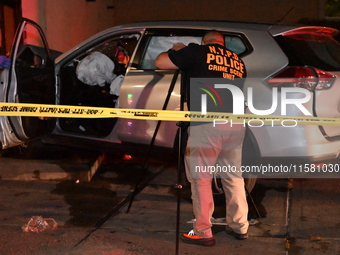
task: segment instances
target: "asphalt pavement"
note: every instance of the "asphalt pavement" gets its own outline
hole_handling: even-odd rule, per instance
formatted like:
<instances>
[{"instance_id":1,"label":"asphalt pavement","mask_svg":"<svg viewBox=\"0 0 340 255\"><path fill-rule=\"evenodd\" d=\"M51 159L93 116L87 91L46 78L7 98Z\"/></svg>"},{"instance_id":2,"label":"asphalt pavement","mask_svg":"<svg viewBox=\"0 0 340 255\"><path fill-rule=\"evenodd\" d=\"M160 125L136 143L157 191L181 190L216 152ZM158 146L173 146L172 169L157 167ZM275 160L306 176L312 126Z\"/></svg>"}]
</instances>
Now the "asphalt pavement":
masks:
<instances>
[{"instance_id":1,"label":"asphalt pavement","mask_svg":"<svg viewBox=\"0 0 340 255\"><path fill-rule=\"evenodd\" d=\"M180 209L178 229L180 233L189 231L192 225L187 222L193 219L189 187L183 179L179 205L177 196L178 190L174 188L178 181L177 168L172 165L168 166L154 160L146 173L143 168L143 160L132 157L105 159L96 173L88 181L88 173L99 155L89 154L81 157L27 160L4 156L0 157L0 225L0 254L84 254L153 255L190 254L195 255L206 254L237 254L246 255L269 254L273 255L280 254L340 254L340 188L339 179L259 179L252 193L257 212L249 198L251 225L249 229L249 238L243 241L237 240L225 233L223 225L214 225L213 230L217 245L211 247L204 247L177 242L176 236L177 230L178 205ZM48 227L39 233L23 231L33 216L40 216L50 223L53 219L58 225L53 229ZM224 217L224 208L223 195L215 195L216 207L214 217L219 220ZM132 192L138 180L143 180L140 191L133 200L129 212L127 212Z\"/></svg>"}]
</instances>

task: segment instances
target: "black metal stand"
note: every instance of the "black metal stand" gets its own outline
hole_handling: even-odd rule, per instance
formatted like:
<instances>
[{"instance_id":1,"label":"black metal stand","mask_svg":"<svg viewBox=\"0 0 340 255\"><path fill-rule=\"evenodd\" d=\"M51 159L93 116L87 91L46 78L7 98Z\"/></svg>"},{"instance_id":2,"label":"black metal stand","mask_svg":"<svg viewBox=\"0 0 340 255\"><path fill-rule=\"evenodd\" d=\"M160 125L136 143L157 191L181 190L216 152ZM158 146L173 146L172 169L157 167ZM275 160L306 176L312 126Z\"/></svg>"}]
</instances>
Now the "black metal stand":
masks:
<instances>
[{"instance_id":1,"label":"black metal stand","mask_svg":"<svg viewBox=\"0 0 340 255\"><path fill-rule=\"evenodd\" d=\"M184 146L183 142L185 138L184 136L185 128L188 128L186 127L185 127L183 122L182 122L177 123L177 124L179 128L178 133L178 147L177 174L177 183L175 188L177 189L177 211L176 216L177 214L176 223L176 245L175 254L178 255L179 253L179 243L180 221L180 215L181 195L181 190L183 186L182 187L181 180L181 176L182 162L184 153L183 152ZM182 72L181 79L180 96L181 94L180 107L180 111L184 111L184 104L187 100L186 101L187 93L185 85L185 77L186 73Z\"/></svg>"},{"instance_id":2,"label":"black metal stand","mask_svg":"<svg viewBox=\"0 0 340 255\"><path fill-rule=\"evenodd\" d=\"M181 149L182 143L182 131L183 133L182 123L178 123L179 128L178 137L178 148L177 175L177 185L176 183L175 187L177 190L177 205L176 212L177 210L176 217L176 245L175 254L178 255L179 249L179 242L180 222L180 212L181 196L181 192L182 186L181 181L181 177L182 157L182 147Z\"/></svg>"},{"instance_id":3,"label":"black metal stand","mask_svg":"<svg viewBox=\"0 0 340 255\"><path fill-rule=\"evenodd\" d=\"M156 126L155 131L149 145L147 153L145 157L145 161L144 162L142 175L138 182L137 182L131 197L126 213L128 213L129 212L132 205L132 203L135 197L138 193L139 192L139 188L144 179L144 175L145 175L148 169L148 165L151 151L154 145L155 140L158 133L161 122L159 119ZM176 70L168 90L167 96L165 100L163 105L162 110L166 110L169 101L177 80L179 72L179 70Z\"/></svg>"},{"instance_id":4,"label":"black metal stand","mask_svg":"<svg viewBox=\"0 0 340 255\"><path fill-rule=\"evenodd\" d=\"M254 208L259 219L262 218L262 217L256 205L254 200L253 199L253 198L248 189L245 184L246 195L247 194Z\"/></svg>"},{"instance_id":5,"label":"black metal stand","mask_svg":"<svg viewBox=\"0 0 340 255\"><path fill-rule=\"evenodd\" d=\"M184 123L180 122L176 124L179 128L178 133L178 153L177 158L178 156L177 167L177 184L174 186L177 190L177 205L176 228L176 255L178 255L179 249L179 239L180 217L180 210L181 196L180 192L182 188L181 179L182 157L183 155L182 150L183 128L183 124ZM135 197L138 193L144 178L144 176L148 169L148 162L150 157L150 153L154 145L155 140L161 123L162 122L158 120L156 128L150 143L145 159L142 176L136 184L135 188L131 196L130 202L127 209L126 213L129 213L133 201ZM178 77L180 71L176 70L171 82L166 99L163 106L162 110L166 110L169 101ZM182 112L184 108L185 94L185 89L183 81L183 76L182 74L181 89L181 94L180 109Z\"/></svg>"}]
</instances>

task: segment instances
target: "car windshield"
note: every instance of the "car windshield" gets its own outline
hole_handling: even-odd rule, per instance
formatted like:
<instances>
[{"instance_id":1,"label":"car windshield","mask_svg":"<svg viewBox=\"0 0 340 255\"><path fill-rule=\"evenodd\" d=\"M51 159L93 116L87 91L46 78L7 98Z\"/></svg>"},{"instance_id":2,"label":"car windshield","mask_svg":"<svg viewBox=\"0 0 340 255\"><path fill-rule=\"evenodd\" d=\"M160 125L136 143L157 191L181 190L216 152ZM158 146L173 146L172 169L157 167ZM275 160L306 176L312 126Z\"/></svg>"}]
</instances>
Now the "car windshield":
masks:
<instances>
[{"instance_id":1,"label":"car windshield","mask_svg":"<svg viewBox=\"0 0 340 255\"><path fill-rule=\"evenodd\" d=\"M340 44L335 40L328 34L306 33L302 33L300 34L280 35L274 38L281 47L284 52L288 56L290 65L311 66L324 70L331 71L340 71Z\"/></svg>"}]
</instances>

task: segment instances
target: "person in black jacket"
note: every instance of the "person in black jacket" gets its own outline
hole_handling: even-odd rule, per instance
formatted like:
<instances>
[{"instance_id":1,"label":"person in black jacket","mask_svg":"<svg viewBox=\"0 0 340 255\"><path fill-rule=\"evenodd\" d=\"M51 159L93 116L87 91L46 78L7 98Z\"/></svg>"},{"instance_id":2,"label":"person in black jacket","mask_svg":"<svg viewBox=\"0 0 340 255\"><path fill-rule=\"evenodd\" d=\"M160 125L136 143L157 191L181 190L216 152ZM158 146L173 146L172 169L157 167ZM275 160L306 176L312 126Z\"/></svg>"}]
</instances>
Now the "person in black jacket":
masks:
<instances>
[{"instance_id":1,"label":"person in black jacket","mask_svg":"<svg viewBox=\"0 0 340 255\"><path fill-rule=\"evenodd\" d=\"M245 126L241 124L229 125L215 125L205 122L191 122L188 131L188 141L185 153L185 162L187 178L191 185L193 208L195 218L194 229L187 234L182 234L181 238L183 242L211 247L215 242L211 228L211 220L214 209L212 182L213 175L216 169L233 169L220 174L226 200L226 220L228 225L226 229L227 233L241 240L248 238L247 232L249 225L247 218L248 212L244 183L240 169L241 165L242 148L245 132ZM203 36L201 45L195 44L185 45L181 43L174 44L170 51L159 54L155 62L156 67L160 69L182 69L186 76L187 98L190 111L201 111L201 94L205 91L212 91L210 100L206 100L208 111L221 112L233 112L233 97L231 92L225 89L219 91L206 82L206 78L221 78L226 84L230 84L242 89L243 85L243 79L246 75L246 69L244 64L237 54L226 48L223 34L217 31L210 31ZM201 78L194 81L190 78Z\"/></svg>"}]
</instances>

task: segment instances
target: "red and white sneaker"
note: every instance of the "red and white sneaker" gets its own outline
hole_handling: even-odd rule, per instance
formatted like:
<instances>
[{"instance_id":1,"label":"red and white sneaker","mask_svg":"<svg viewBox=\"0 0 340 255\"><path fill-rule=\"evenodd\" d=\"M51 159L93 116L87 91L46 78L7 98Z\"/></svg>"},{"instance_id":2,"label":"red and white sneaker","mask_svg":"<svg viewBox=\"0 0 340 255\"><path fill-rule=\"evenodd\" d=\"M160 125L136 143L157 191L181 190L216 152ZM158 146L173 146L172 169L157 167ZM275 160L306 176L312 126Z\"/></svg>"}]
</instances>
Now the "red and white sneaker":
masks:
<instances>
[{"instance_id":1,"label":"red and white sneaker","mask_svg":"<svg viewBox=\"0 0 340 255\"><path fill-rule=\"evenodd\" d=\"M214 237L209 238L205 238L195 235L194 231L192 230L187 234L182 234L181 236L181 240L186 243L199 245L206 246L212 246L216 244Z\"/></svg>"}]
</instances>

